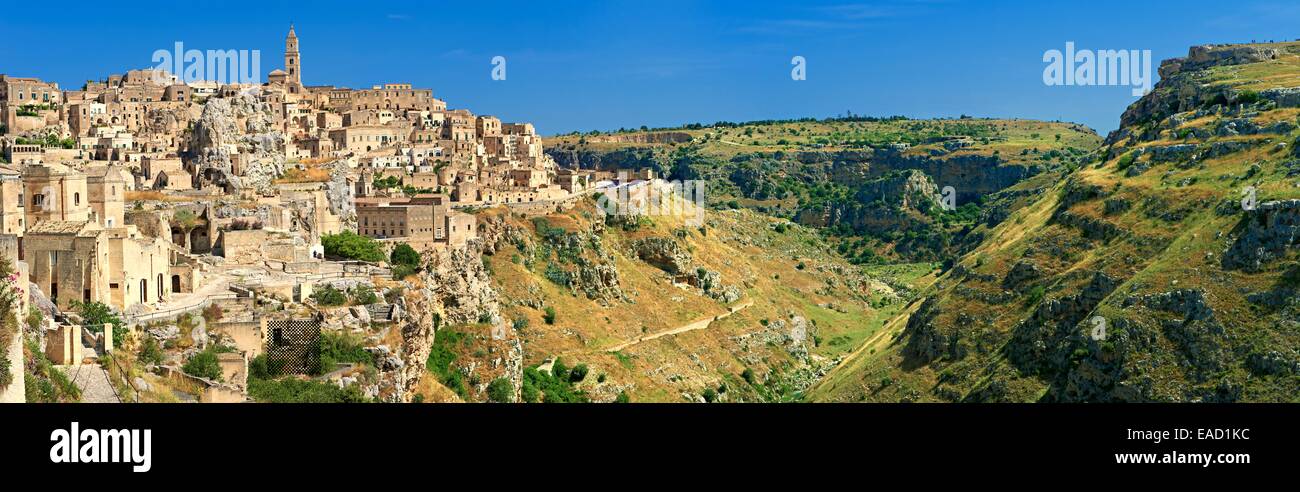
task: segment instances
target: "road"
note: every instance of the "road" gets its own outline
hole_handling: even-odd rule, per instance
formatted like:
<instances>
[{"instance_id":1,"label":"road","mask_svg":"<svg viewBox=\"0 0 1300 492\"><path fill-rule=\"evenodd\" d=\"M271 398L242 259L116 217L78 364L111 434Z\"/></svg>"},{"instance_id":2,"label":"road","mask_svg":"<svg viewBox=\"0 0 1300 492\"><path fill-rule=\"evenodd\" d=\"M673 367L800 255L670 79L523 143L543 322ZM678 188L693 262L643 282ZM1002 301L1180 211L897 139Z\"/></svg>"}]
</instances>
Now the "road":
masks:
<instances>
[{"instance_id":1,"label":"road","mask_svg":"<svg viewBox=\"0 0 1300 492\"><path fill-rule=\"evenodd\" d=\"M733 306L727 311L718 315L699 319L678 327L648 335L640 337L634 340L628 341L613 347L607 350L609 352L617 352L645 341L657 339L663 337L704 329L711 325L713 322L718 321L747 308L753 305L753 301L749 300Z\"/></svg>"}]
</instances>

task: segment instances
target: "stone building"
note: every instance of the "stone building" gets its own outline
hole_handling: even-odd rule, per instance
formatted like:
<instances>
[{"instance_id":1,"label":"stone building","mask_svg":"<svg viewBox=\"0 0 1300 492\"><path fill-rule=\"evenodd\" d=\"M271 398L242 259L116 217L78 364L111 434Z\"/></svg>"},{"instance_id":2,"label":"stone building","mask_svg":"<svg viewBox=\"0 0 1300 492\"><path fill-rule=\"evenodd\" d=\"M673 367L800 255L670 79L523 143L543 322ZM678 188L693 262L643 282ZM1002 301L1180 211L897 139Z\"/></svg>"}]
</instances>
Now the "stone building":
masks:
<instances>
[{"instance_id":1,"label":"stone building","mask_svg":"<svg viewBox=\"0 0 1300 492\"><path fill-rule=\"evenodd\" d=\"M170 295L166 280L170 265L170 249L165 239L146 237L133 225L124 224L124 206L125 180L121 170L114 166L91 167L89 176L60 165L35 165L25 167L23 175L26 202L24 209L25 228L20 250L31 271L31 280L62 308L70 308L73 301L100 302L125 310L136 304L165 301Z\"/></svg>"}]
</instances>

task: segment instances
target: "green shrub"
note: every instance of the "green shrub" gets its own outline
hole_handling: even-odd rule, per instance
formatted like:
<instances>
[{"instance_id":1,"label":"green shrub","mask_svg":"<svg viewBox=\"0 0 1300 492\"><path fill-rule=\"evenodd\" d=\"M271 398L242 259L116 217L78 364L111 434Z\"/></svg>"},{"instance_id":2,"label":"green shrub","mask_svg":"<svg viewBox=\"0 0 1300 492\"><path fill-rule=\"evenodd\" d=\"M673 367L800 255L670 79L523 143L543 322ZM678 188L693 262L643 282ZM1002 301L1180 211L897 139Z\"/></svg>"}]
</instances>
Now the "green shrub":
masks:
<instances>
[{"instance_id":1,"label":"green shrub","mask_svg":"<svg viewBox=\"0 0 1300 492\"><path fill-rule=\"evenodd\" d=\"M197 377L217 381L222 381L222 374L220 366L217 360L217 351L210 349L198 353L193 356L182 366L182 370L187 374Z\"/></svg>"},{"instance_id":2,"label":"green shrub","mask_svg":"<svg viewBox=\"0 0 1300 492\"><path fill-rule=\"evenodd\" d=\"M393 265L391 268L393 280L401 280L420 272L420 268L418 266L402 265Z\"/></svg>"},{"instance_id":3,"label":"green shrub","mask_svg":"<svg viewBox=\"0 0 1300 492\"><path fill-rule=\"evenodd\" d=\"M138 356L138 360L142 363L156 365L162 364L163 360L163 352L155 339L151 336L146 335L140 349Z\"/></svg>"},{"instance_id":4,"label":"green shrub","mask_svg":"<svg viewBox=\"0 0 1300 492\"><path fill-rule=\"evenodd\" d=\"M311 297L318 305L325 306L339 306L345 304L347 300L344 293L331 285L325 284L316 286Z\"/></svg>"},{"instance_id":5,"label":"green shrub","mask_svg":"<svg viewBox=\"0 0 1300 492\"><path fill-rule=\"evenodd\" d=\"M588 374L589 370L588 365L580 363L571 370L568 378L570 382L575 383L583 381Z\"/></svg>"},{"instance_id":6,"label":"green shrub","mask_svg":"<svg viewBox=\"0 0 1300 492\"><path fill-rule=\"evenodd\" d=\"M337 234L322 235L321 242L327 256L361 261L378 262L386 260L381 245L373 239L348 231L344 231Z\"/></svg>"},{"instance_id":7,"label":"green shrub","mask_svg":"<svg viewBox=\"0 0 1300 492\"><path fill-rule=\"evenodd\" d=\"M399 243L393 250L390 256L391 263L394 265L401 265L411 267L418 267L421 262L421 255L413 248L405 243Z\"/></svg>"},{"instance_id":8,"label":"green shrub","mask_svg":"<svg viewBox=\"0 0 1300 492\"><path fill-rule=\"evenodd\" d=\"M322 382L301 380L294 378L287 378L279 380L259 379L249 379L248 394L259 402L274 403L361 403L369 401L361 392L359 386L355 384L343 389L336 385Z\"/></svg>"},{"instance_id":9,"label":"green shrub","mask_svg":"<svg viewBox=\"0 0 1300 492\"><path fill-rule=\"evenodd\" d=\"M521 400L526 403L534 403L538 401L540 396L540 393L530 380L526 379L521 386Z\"/></svg>"},{"instance_id":10,"label":"green shrub","mask_svg":"<svg viewBox=\"0 0 1300 492\"><path fill-rule=\"evenodd\" d=\"M570 272L558 266L554 263L548 263L547 267L544 274L548 280L558 285L565 287L569 287L572 281L572 276Z\"/></svg>"},{"instance_id":11,"label":"green shrub","mask_svg":"<svg viewBox=\"0 0 1300 492\"><path fill-rule=\"evenodd\" d=\"M514 400L514 387L508 379L504 378L499 378L494 380L488 385L487 392L490 401L497 403L512 403Z\"/></svg>"},{"instance_id":12,"label":"green shrub","mask_svg":"<svg viewBox=\"0 0 1300 492\"><path fill-rule=\"evenodd\" d=\"M1134 152L1129 152L1122 155L1117 164L1118 170L1122 171L1126 170L1135 162L1137 157Z\"/></svg>"},{"instance_id":13,"label":"green shrub","mask_svg":"<svg viewBox=\"0 0 1300 492\"><path fill-rule=\"evenodd\" d=\"M348 363L374 365L374 356L365 350L363 342L359 337L348 333L329 331L323 331L318 341L317 366L313 368L312 373L316 375L321 375L335 370L338 363Z\"/></svg>"},{"instance_id":14,"label":"green shrub","mask_svg":"<svg viewBox=\"0 0 1300 492\"><path fill-rule=\"evenodd\" d=\"M360 284L351 289L349 293L352 300L355 304L364 305L376 304L378 301L378 297L370 285Z\"/></svg>"},{"instance_id":15,"label":"green shrub","mask_svg":"<svg viewBox=\"0 0 1300 492\"><path fill-rule=\"evenodd\" d=\"M522 388L523 401L534 402L540 400L546 403L584 403L590 401L584 392L575 389L569 379L570 373L563 365L561 361L557 360L553 367L551 376L542 372L533 367L524 369L524 382Z\"/></svg>"},{"instance_id":16,"label":"green shrub","mask_svg":"<svg viewBox=\"0 0 1300 492\"><path fill-rule=\"evenodd\" d=\"M83 325L93 333L103 333L103 325L111 323L114 327L113 332L114 346L120 346L123 342L124 332L123 328L124 324L118 315L108 306L99 302L91 302L85 303L74 300L71 304L72 309L78 313L83 321Z\"/></svg>"},{"instance_id":17,"label":"green shrub","mask_svg":"<svg viewBox=\"0 0 1300 492\"><path fill-rule=\"evenodd\" d=\"M1041 302L1045 295L1045 289L1043 286L1039 285L1031 288L1026 299L1026 306L1035 306Z\"/></svg>"},{"instance_id":18,"label":"green shrub","mask_svg":"<svg viewBox=\"0 0 1300 492\"><path fill-rule=\"evenodd\" d=\"M463 398L468 398L468 392L460 372L453 364L457 357L454 347L466 339L465 334L446 329L436 331L433 344L426 362L426 369L438 377L440 382Z\"/></svg>"},{"instance_id":19,"label":"green shrub","mask_svg":"<svg viewBox=\"0 0 1300 492\"><path fill-rule=\"evenodd\" d=\"M543 319L547 325L552 325L555 323L557 314L554 308L550 306L546 306L544 310L544 314Z\"/></svg>"}]
</instances>

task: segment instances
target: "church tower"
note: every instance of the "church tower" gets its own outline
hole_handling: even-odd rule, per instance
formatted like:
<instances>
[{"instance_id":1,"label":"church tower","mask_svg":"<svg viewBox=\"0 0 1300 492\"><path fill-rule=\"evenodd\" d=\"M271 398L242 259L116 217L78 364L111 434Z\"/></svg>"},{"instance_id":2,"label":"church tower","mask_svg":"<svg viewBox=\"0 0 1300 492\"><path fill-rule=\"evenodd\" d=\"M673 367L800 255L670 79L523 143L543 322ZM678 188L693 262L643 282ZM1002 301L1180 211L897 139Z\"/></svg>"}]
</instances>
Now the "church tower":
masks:
<instances>
[{"instance_id":1,"label":"church tower","mask_svg":"<svg viewBox=\"0 0 1300 492\"><path fill-rule=\"evenodd\" d=\"M287 73L287 82L292 87L301 87L300 56L299 52L298 39L291 23L285 44L285 70Z\"/></svg>"}]
</instances>

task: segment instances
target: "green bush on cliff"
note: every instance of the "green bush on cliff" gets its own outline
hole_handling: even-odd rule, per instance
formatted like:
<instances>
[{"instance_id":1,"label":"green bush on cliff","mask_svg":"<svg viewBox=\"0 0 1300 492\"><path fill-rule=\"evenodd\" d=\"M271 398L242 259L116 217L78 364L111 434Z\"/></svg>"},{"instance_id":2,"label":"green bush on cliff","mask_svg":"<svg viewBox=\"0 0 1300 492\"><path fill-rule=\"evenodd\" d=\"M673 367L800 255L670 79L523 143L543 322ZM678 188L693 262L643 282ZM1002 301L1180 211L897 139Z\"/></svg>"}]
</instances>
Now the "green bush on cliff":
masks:
<instances>
[{"instance_id":1,"label":"green bush on cliff","mask_svg":"<svg viewBox=\"0 0 1300 492\"><path fill-rule=\"evenodd\" d=\"M337 234L329 234L322 236L321 240L326 256L338 258L371 262L380 262L386 259L381 247L377 241L371 238L359 235L350 231L343 231Z\"/></svg>"}]
</instances>

